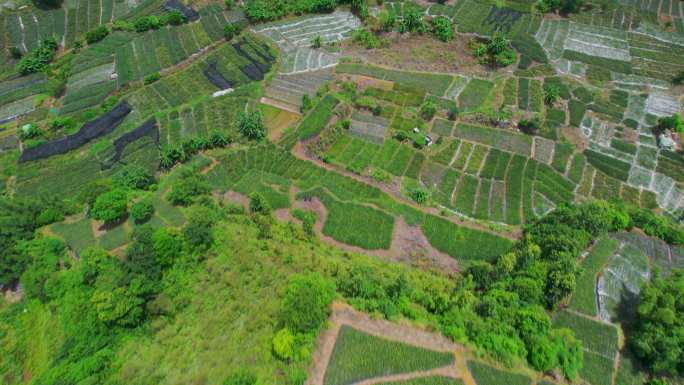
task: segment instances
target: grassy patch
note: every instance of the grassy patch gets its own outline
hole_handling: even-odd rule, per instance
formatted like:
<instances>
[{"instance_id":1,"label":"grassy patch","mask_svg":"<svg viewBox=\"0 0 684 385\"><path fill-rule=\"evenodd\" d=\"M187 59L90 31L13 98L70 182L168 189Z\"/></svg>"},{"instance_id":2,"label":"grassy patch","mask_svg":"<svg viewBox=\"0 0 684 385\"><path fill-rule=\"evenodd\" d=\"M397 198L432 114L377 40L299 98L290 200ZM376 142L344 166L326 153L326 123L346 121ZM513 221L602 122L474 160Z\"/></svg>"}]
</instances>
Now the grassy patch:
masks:
<instances>
[{"instance_id":1,"label":"grassy patch","mask_svg":"<svg viewBox=\"0 0 684 385\"><path fill-rule=\"evenodd\" d=\"M442 218L434 216L427 216L422 229L431 244L439 250L446 253L455 258L467 260L491 260L497 256L504 253L509 250L512 244L509 240L492 234L459 226Z\"/></svg>"},{"instance_id":2,"label":"grassy patch","mask_svg":"<svg viewBox=\"0 0 684 385\"><path fill-rule=\"evenodd\" d=\"M477 111L482 105L494 87L493 83L489 81L481 79L472 79L458 97L459 107L465 112L470 112Z\"/></svg>"},{"instance_id":3,"label":"grassy patch","mask_svg":"<svg viewBox=\"0 0 684 385\"><path fill-rule=\"evenodd\" d=\"M301 141L312 137L316 135L326 126L332 115L332 111L338 103L340 101L332 95L328 94L320 101L301 123L299 127L299 137Z\"/></svg>"},{"instance_id":4,"label":"grassy patch","mask_svg":"<svg viewBox=\"0 0 684 385\"><path fill-rule=\"evenodd\" d=\"M89 218L85 218L73 223L58 223L52 226L52 231L64 239L68 246L79 252L81 252L87 248L95 245L96 241L92 233L91 226L91 222Z\"/></svg>"},{"instance_id":5,"label":"grassy patch","mask_svg":"<svg viewBox=\"0 0 684 385\"><path fill-rule=\"evenodd\" d=\"M600 355L585 351L584 354L583 366L580 370L579 374L585 381L592 385L602 385L611 384L612 380L612 375L614 364L614 360L604 357Z\"/></svg>"},{"instance_id":6,"label":"grassy patch","mask_svg":"<svg viewBox=\"0 0 684 385\"><path fill-rule=\"evenodd\" d=\"M454 356L450 353L437 352L397 342L387 340L360 332L348 326L343 326L339 332L331 358L325 374L324 385L348 385L362 380L380 376L424 370L448 365L454 362Z\"/></svg>"}]
</instances>

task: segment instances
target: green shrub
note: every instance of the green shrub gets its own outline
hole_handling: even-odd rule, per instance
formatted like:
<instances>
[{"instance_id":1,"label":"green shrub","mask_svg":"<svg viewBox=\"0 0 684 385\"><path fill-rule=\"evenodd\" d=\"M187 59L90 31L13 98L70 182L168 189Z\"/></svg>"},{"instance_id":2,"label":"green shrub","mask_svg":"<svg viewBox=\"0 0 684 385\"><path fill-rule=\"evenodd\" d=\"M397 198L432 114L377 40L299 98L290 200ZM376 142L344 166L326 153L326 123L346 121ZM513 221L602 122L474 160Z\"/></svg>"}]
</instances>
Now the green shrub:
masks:
<instances>
[{"instance_id":1,"label":"green shrub","mask_svg":"<svg viewBox=\"0 0 684 385\"><path fill-rule=\"evenodd\" d=\"M109 30L106 26L102 25L102 26L97 27L87 32L85 36L86 42L89 44L93 44L102 40L109 34Z\"/></svg>"},{"instance_id":2,"label":"green shrub","mask_svg":"<svg viewBox=\"0 0 684 385\"><path fill-rule=\"evenodd\" d=\"M112 182L117 186L125 188L145 190L155 183L155 177L147 169L139 165L134 164L130 164L123 167L112 176Z\"/></svg>"},{"instance_id":3,"label":"green shrub","mask_svg":"<svg viewBox=\"0 0 684 385\"><path fill-rule=\"evenodd\" d=\"M335 283L322 276L318 273L309 273L296 275L291 278L286 288L282 304L280 319L287 328L296 333L308 333L315 332L321 327L328 317L330 312L329 307L336 294L336 288Z\"/></svg>"},{"instance_id":4,"label":"green shrub","mask_svg":"<svg viewBox=\"0 0 684 385\"><path fill-rule=\"evenodd\" d=\"M372 49L380 47L380 41L377 36L367 29L363 28L355 31L352 36L353 41L362 45L367 49Z\"/></svg>"},{"instance_id":5,"label":"green shrub","mask_svg":"<svg viewBox=\"0 0 684 385\"><path fill-rule=\"evenodd\" d=\"M31 73L41 72L46 69L49 63L53 60L59 45L56 40L51 38L42 41L37 48L21 59L17 66L17 70L23 75L27 75Z\"/></svg>"},{"instance_id":6,"label":"green shrub","mask_svg":"<svg viewBox=\"0 0 684 385\"><path fill-rule=\"evenodd\" d=\"M131 208L131 216L136 224L141 224L146 222L150 220L154 213L154 207L151 201L147 200L143 200L133 204Z\"/></svg>"},{"instance_id":7,"label":"green shrub","mask_svg":"<svg viewBox=\"0 0 684 385\"><path fill-rule=\"evenodd\" d=\"M269 215L271 211L271 206L262 194L258 192L254 192L249 195L249 208L251 213L259 214L264 215Z\"/></svg>"},{"instance_id":8,"label":"green shrub","mask_svg":"<svg viewBox=\"0 0 684 385\"><path fill-rule=\"evenodd\" d=\"M236 35L237 37L246 26L243 22L237 21L239 22L234 22L226 24L223 29L224 36L226 40L232 40Z\"/></svg>"},{"instance_id":9,"label":"green shrub","mask_svg":"<svg viewBox=\"0 0 684 385\"><path fill-rule=\"evenodd\" d=\"M263 120L263 116L260 110L256 110L251 112L242 112L239 117L238 122L238 129L242 135L251 140L259 141L266 137L266 129Z\"/></svg>"},{"instance_id":10,"label":"green shrub","mask_svg":"<svg viewBox=\"0 0 684 385\"><path fill-rule=\"evenodd\" d=\"M171 203L175 205L188 206L197 198L210 192L211 188L207 180L206 176L189 170L183 170L180 177L174 182L168 195L168 198Z\"/></svg>"},{"instance_id":11,"label":"green shrub","mask_svg":"<svg viewBox=\"0 0 684 385\"><path fill-rule=\"evenodd\" d=\"M106 192L97 197L90 211L90 216L95 219L104 221L104 222L109 224L118 222L124 218L127 212L128 199L125 191L121 190L111 190L113 191Z\"/></svg>"},{"instance_id":12,"label":"green shrub","mask_svg":"<svg viewBox=\"0 0 684 385\"><path fill-rule=\"evenodd\" d=\"M440 40L444 42L450 42L454 37L454 28L450 19L444 16L439 16L432 19L432 33Z\"/></svg>"},{"instance_id":13,"label":"green shrub","mask_svg":"<svg viewBox=\"0 0 684 385\"><path fill-rule=\"evenodd\" d=\"M144 82L146 85L151 84L161 79L161 75L159 72L155 72L150 74L149 74L144 77Z\"/></svg>"}]
</instances>

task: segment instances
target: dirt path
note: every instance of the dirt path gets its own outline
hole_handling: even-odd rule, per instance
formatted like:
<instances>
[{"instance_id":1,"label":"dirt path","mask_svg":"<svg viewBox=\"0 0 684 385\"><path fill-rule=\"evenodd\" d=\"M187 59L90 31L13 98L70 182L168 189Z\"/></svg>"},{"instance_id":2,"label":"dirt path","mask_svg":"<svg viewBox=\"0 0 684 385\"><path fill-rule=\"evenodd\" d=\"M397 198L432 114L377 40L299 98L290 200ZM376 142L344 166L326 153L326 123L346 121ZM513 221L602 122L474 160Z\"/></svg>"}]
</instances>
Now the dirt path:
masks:
<instances>
[{"instance_id":1,"label":"dirt path","mask_svg":"<svg viewBox=\"0 0 684 385\"><path fill-rule=\"evenodd\" d=\"M312 358L312 363L306 385L323 385L325 373L332 354L337 336L342 326L347 325L365 333L393 341L409 344L436 351L447 352L455 352L457 365L435 369L427 372L418 372L403 374L401 378L391 379L393 381L421 377L425 377L435 370L435 375L445 375L456 378L461 376L462 370L458 362L463 353L463 347L452 342L441 335L400 323L393 323L383 320L373 320L366 314L356 311L348 305L340 303L333 303L331 315L328 328L321 333L317 342ZM357 383L357 385L369 385L387 381L390 377L379 377Z\"/></svg>"},{"instance_id":2,"label":"dirt path","mask_svg":"<svg viewBox=\"0 0 684 385\"><path fill-rule=\"evenodd\" d=\"M427 371L422 371L398 374L372 378L354 383L353 385L371 385L410 380L418 378L438 376L441 377L460 378L460 374L457 367L453 365L445 366L446 367L437 368Z\"/></svg>"},{"instance_id":3,"label":"dirt path","mask_svg":"<svg viewBox=\"0 0 684 385\"><path fill-rule=\"evenodd\" d=\"M442 217L438 208L420 206L402 196L398 188L392 188L384 184L376 182L371 178L358 175L313 158L308 155L302 142L298 142L292 150L292 154L298 158L315 164L319 167L341 174L345 176L380 189L395 200L401 203L426 213L441 217L460 226L469 228L480 231L489 233L515 241L522 235L522 231L519 227L506 232L498 232L494 231L487 226L476 222L465 220L459 220L456 216Z\"/></svg>"},{"instance_id":4,"label":"dirt path","mask_svg":"<svg viewBox=\"0 0 684 385\"><path fill-rule=\"evenodd\" d=\"M201 174L205 175L207 174L220 163L217 159L205 153L204 155L210 159L211 159L211 163L206 167L202 170L201 169Z\"/></svg>"}]
</instances>

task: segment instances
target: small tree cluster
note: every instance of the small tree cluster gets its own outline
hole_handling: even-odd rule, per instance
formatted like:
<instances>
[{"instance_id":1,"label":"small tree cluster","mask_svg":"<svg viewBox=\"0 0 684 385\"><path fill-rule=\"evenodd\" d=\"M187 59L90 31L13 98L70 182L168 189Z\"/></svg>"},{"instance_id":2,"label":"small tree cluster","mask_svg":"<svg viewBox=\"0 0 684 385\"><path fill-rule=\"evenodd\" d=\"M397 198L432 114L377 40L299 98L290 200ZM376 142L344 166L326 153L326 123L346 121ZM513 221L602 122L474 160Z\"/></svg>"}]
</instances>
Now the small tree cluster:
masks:
<instances>
[{"instance_id":1,"label":"small tree cluster","mask_svg":"<svg viewBox=\"0 0 684 385\"><path fill-rule=\"evenodd\" d=\"M671 130L675 132L680 133L684 132L684 122L680 114L675 114L668 117L659 118L657 128L660 131Z\"/></svg>"},{"instance_id":2,"label":"small tree cluster","mask_svg":"<svg viewBox=\"0 0 684 385\"><path fill-rule=\"evenodd\" d=\"M554 12L558 11L564 14L577 13L581 10L585 3L585 0L539 0L537 3L537 9L542 13Z\"/></svg>"},{"instance_id":3,"label":"small tree cluster","mask_svg":"<svg viewBox=\"0 0 684 385\"><path fill-rule=\"evenodd\" d=\"M116 20L113 25L113 30L132 31L142 33L151 30L155 30L167 25L179 25L186 22L185 16L179 11L174 9L166 12L160 15L148 15L139 17L132 21L124 20Z\"/></svg>"},{"instance_id":4,"label":"small tree cluster","mask_svg":"<svg viewBox=\"0 0 684 385\"><path fill-rule=\"evenodd\" d=\"M91 30L86 33L85 37L87 44L93 44L97 42L101 41L109 34L109 30L106 26L102 25Z\"/></svg>"},{"instance_id":5,"label":"small tree cluster","mask_svg":"<svg viewBox=\"0 0 684 385\"><path fill-rule=\"evenodd\" d=\"M18 71L23 75L39 72L45 70L50 62L53 60L59 45L54 38L50 38L42 41L39 46L29 54L21 59L17 67Z\"/></svg>"},{"instance_id":6,"label":"small tree cluster","mask_svg":"<svg viewBox=\"0 0 684 385\"><path fill-rule=\"evenodd\" d=\"M477 57L481 64L486 64L495 67L504 67L516 63L517 55L514 49L512 48L510 40L503 34L497 31L491 39L484 43L476 43L473 47L473 54Z\"/></svg>"},{"instance_id":7,"label":"small tree cluster","mask_svg":"<svg viewBox=\"0 0 684 385\"><path fill-rule=\"evenodd\" d=\"M198 198L209 193L211 191L211 187L205 175L193 171L189 169L184 169L171 187L168 198L171 203L175 205L188 206L194 202Z\"/></svg>"},{"instance_id":8,"label":"small tree cluster","mask_svg":"<svg viewBox=\"0 0 684 385\"><path fill-rule=\"evenodd\" d=\"M230 41L231 40L236 36L238 36L246 26L246 24L241 21L235 21L237 22L232 22L225 25L223 31L225 39Z\"/></svg>"},{"instance_id":9,"label":"small tree cluster","mask_svg":"<svg viewBox=\"0 0 684 385\"><path fill-rule=\"evenodd\" d=\"M454 37L454 28L452 23L450 19L444 16L436 16L432 21L432 34L440 40L444 42L450 42Z\"/></svg>"},{"instance_id":10,"label":"small tree cluster","mask_svg":"<svg viewBox=\"0 0 684 385\"><path fill-rule=\"evenodd\" d=\"M128 210L128 199L127 192L122 189L117 189L103 193L98 196L89 212L91 217L95 219L104 221L107 224L113 224L119 222L125 218Z\"/></svg>"},{"instance_id":11,"label":"small tree cluster","mask_svg":"<svg viewBox=\"0 0 684 385\"><path fill-rule=\"evenodd\" d=\"M185 162L199 152L209 149L226 147L233 142L233 139L219 132L214 132L209 138L201 136L194 137L181 143L180 145L166 145L161 149L160 160L160 167L167 170L172 168L176 164Z\"/></svg>"},{"instance_id":12,"label":"small tree cluster","mask_svg":"<svg viewBox=\"0 0 684 385\"><path fill-rule=\"evenodd\" d=\"M423 13L420 8L410 3L406 3L404 7L404 14L402 19L399 24L399 29L401 33L417 33L422 34L428 31L428 27L425 21Z\"/></svg>"},{"instance_id":13,"label":"small tree cluster","mask_svg":"<svg viewBox=\"0 0 684 385\"><path fill-rule=\"evenodd\" d=\"M238 128L241 134L251 140L259 141L265 138L266 134L266 130L263 121L263 115L259 109L250 112L246 111L241 113L238 120Z\"/></svg>"}]
</instances>

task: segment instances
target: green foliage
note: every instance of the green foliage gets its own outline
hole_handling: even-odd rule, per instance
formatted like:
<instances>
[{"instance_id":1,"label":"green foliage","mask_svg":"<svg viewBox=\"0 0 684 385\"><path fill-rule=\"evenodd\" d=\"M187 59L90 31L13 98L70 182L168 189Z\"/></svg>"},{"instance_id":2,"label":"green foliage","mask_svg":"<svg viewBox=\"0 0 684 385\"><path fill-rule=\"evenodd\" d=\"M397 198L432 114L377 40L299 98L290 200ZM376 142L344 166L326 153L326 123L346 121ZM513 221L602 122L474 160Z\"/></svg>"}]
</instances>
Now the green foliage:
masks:
<instances>
[{"instance_id":1,"label":"green foliage","mask_svg":"<svg viewBox=\"0 0 684 385\"><path fill-rule=\"evenodd\" d=\"M215 223L216 217L214 211L208 207L198 206L191 211L187 222L183 228L182 233L189 246L198 251L206 251L212 244L214 240L212 229L213 224Z\"/></svg>"},{"instance_id":2,"label":"green foliage","mask_svg":"<svg viewBox=\"0 0 684 385\"><path fill-rule=\"evenodd\" d=\"M352 36L353 41L362 45L367 49L372 49L380 47L380 41L377 36L367 29L366 28L362 28L355 31Z\"/></svg>"},{"instance_id":3,"label":"green foliage","mask_svg":"<svg viewBox=\"0 0 684 385\"><path fill-rule=\"evenodd\" d=\"M678 133L684 132L684 121L679 114L674 114L674 115L667 117L660 118L658 121L658 129L663 130L672 130Z\"/></svg>"},{"instance_id":4,"label":"green foliage","mask_svg":"<svg viewBox=\"0 0 684 385\"><path fill-rule=\"evenodd\" d=\"M129 164L118 170L112 177L112 181L115 186L130 189L134 189L145 190L155 183L154 175L145 168L136 164Z\"/></svg>"},{"instance_id":5,"label":"green foliage","mask_svg":"<svg viewBox=\"0 0 684 385\"><path fill-rule=\"evenodd\" d=\"M661 277L657 271L649 283L641 290L635 325L628 338L630 345L635 353L653 373L663 373L671 375L682 375L684 371L684 357L681 353L684 349L684 271L675 271L667 278Z\"/></svg>"},{"instance_id":6,"label":"green foliage","mask_svg":"<svg viewBox=\"0 0 684 385\"><path fill-rule=\"evenodd\" d=\"M673 76L672 82L673 84L678 85L684 84L684 70L681 70L674 78Z\"/></svg>"},{"instance_id":7,"label":"green foliage","mask_svg":"<svg viewBox=\"0 0 684 385\"><path fill-rule=\"evenodd\" d=\"M47 298L46 287L46 283L59 271L60 259L67 257L65 244L59 240L52 238L41 238L23 242L17 246L17 250L28 263L26 269L21 275L21 283L23 291L27 298L34 299L39 299L43 301Z\"/></svg>"},{"instance_id":8,"label":"green foliage","mask_svg":"<svg viewBox=\"0 0 684 385\"><path fill-rule=\"evenodd\" d=\"M161 74L158 72L154 72L149 74L144 77L144 82L146 85L151 84L161 79Z\"/></svg>"},{"instance_id":9,"label":"green foliage","mask_svg":"<svg viewBox=\"0 0 684 385\"><path fill-rule=\"evenodd\" d=\"M251 140L259 141L265 138L266 134L266 129L263 120L263 116L260 110L256 109L255 111L249 112L242 112L239 117L238 122L238 129L242 135Z\"/></svg>"},{"instance_id":10,"label":"green foliage","mask_svg":"<svg viewBox=\"0 0 684 385\"><path fill-rule=\"evenodd\" d=\"M590 316L596 316L598 311L598 306L596 302L596 287L597 275L613 254L617 246L617 242L609 238L601 238L596 242L591 251L585 258L581 266L581 272L577 279L577 288L571 300L569 307Z\"/></svg>"},{"instance_id":11,"label":"green foliage","mask_svg":"<svg viewBox=\"0 0 684 385\"><path fill-rule=\"evenodd\" d=\"M126 216L128 205L128 199L127 194L124 190L118 189L117 189L104 193L98 196L93 205L89 213L92 218L103 221L109 224L119 222Z\"/></svg>"},{"instance_id":12,"label":"green foliage","mask_svg":"<svg viewBox=\"0 0 684 385\"><path fill-rule=\"evenodd\" d=\"M416 203L421 204L425 204L427 201L429 197L429 193L425 190L421 188L417 188L413 190L412 190L410 196L411 194L411 199L413 199Z\"/></svg>"},{"instance_id":13,"label":"green foliage","mask_svg":"<svg viewBox=\"0 0 684 385\"><path fill-rule=\"evenodd\" d=\"M384 32L391 32L395 27L397 23L397 17L396 13L393 8L389 10L385 10L381 11L378 17L381 27ZM684 74L683 77L684 79Z\"/></svg>"},{"instance_id":14,"label":"green foliage","mask_svg":"<svg viewBox=\"0 0 684 385\"><path fill-rule=\"evenodd\" d=\"M327 94L301 122L298 129L299 133L299 139L301 140L308 139L316 135L325 127L332 116L333 110L339 102L337 98L331 94Z\"/></svg>"},{"instance_id":15,"label":"green foliage","mask_svg":"<svg viewBox=\"0 0 684 385\"><path fill-rule=\"evenodd\" d=\"M332 12L337 4L337 0L246 0L244 3L245 16L252 22L260 22L276 20L289 14L314 13L321 13Z\"/></svg>"},{"instance_id":16,"label":"green foliage","mask_svg":"<svg viewBox=\"0 0 684 385\"><path fill-rule=\"evenodd\" d=\"M473 377L478 385L496 385L500 384L515 385L528 385L532 382L529 377L522 375L503 371L495 368L488 365L473 361L468 361L468 367Z\"/></svg>"},{"instance_id":17,"label":"green foliage","mask_svg":"<svg viewBox=\"0 0 684 385\"><path fill-rule=\"evenodd\" d=\"M58 44L55 39L50 38L42 41L37 48L21 59L17 66L17 70L23 75L27 75L33 73L40 72L46 69L48 65L53 59L58 48Z\"/></svg>"},{"instance_id":18,"label":"green foliage","mask_svg":"<svg viewBox=\"0 0 684 385\"><path fill-rule=\"evenodd\" d=\"M87 32L85 36L86 41L89 45L98 42L102 40L109 34L109 30L106 26L102 25L95 28Z\"/></svg>"},{"instance_id":19,"label":"green foliage","mask_svg":"<svg viewBox=\"0 0 684 385\"><path fill-rule=\"evenodd\" d=\"M251 213L263 215L269 215L271 212L271 206L267 199L259 192L252 192L249 196L249 209Z\"/></svg>"},{"instance_id":20,"label":"green foliage","mask_svg":"<svg viewBox=\"0 0 684 385\"><path fill-rule=\"evenodd\" d=\"M150 220L154 214L154 206L150 200L145 199L140 201L133 204L131 208L131 216L136 224L141 224L146 222Z\"/></svg>"},{"instance_id":21,"label":"green foliage","mask_svg":"<svg viewBox=\"0 0 684 385\"><path fill-rule=\"evenodd\" d=\"M450 42L454 37L454 28L450 19L444 16L438 16L432 20L432 33L440 40L444 42Z\"/></svg>"},{"instance_id":22,"label":"green foliage","mask_svg":"<svg viewBox=\"0 0 684 385\"><path fill-rule=\"evenodd\" d=\"M330 312L329 307L335 296L336 288L335 283L317 273L309 273L293 276L288 283L283 300L281 312L281 320L286 327L296 333L309 333L316 332L323 324L328 317Z\"/></svg>"},{"instance_id":23,"label":"green foliage","mask_svg":"<svg viewBox=\"0 0 684 385\"><path fill-rule=\"evenodd\" d=\"M428 31L428 27L425 21L422 10L419 7L412 3L407 2L404 6L404 13L399 25L400 32L403 33L409 32L410 33L418 33L422 34Z\"/></svg>"},{"instance_id":24,"label":"green foliage","mask_svg":"<svg viewBox=\"0 0 684 385\"><path fill-rule=\"evenodd\" d=\"M473 55L478 58L481 64L487 64L494 67L504 67L513 64L517 59L517 55L513 49L510 41L502 32L497 32L485 43L475 43L470 45L473 50Z\"/></svg>"},{"instance_id":25,"label":"green foliage","mask_svg":"<svg viewBox=\"0 0 684 385\"><path fill-rule=\"evenodd\" d=\"M320 34L317 34L312 40L311 46L313 49L317 49L321 48L322 42Z\"/></svg>"},{"instance_id":26,"label":"green foliage","mask_svg":"<svg viewBox=\"0 0 684 385\"><path fill-rule=\"evenodd\" d=\"M234 373L233 373L226 378L222 385L255 385L257 381L257 377L253 373L246 369L243 369ZM229 1L234 1L232 0L226 0L227 5Z\"/></svg>"},{"instance_id":27,"label":"green foliage","mask_svg":"<svg viewBox=\"0 0 684 385\"><path fill-rule=\"evenodd\" d=\"M390 341L363 333L345 325L340 329L324 380L324 385L342 385L354 383L374 377L431 369L452 364L455 359L450 352L437 352L398 342Z\"/></svg>"},{"instance_id":28,"label":"green foliage","mask_svg":"<svg viewBox=\"0 0 684 385\"><path fill-rule=\"evenodd\" d=\"M168 198L171 203L175 205L188 206L196 200L197 198L210 192L211 188L205 175L196 173L189 169L184 169L178 179L174 182L168 195Z\"/></svg>"},{"instance_id":29,"label":"green foliage","mask_svg":"<svg viewBox=\"0 0 684 385\"><path fill-rule=\"evenodd\" d=\"M544 96L544 100L545 104L549 106L553 106L557 102L560 100L560 93L561 91L559 86L555 84L551 83L545 83L543 88Z\"/></svg>"},{"instance_id":30,"label":"green foliage","mask_svg":"<svg viewBox=\"0 0 684 385\"><path fill-rule=\"evenodd\" d=\"M428 100L421 105L420 110L420 114L423 119L430 122L437 112L437 107L433 102Z\"/></svg>"},{"instance_id":31,"label":"green foliage","mask_svg":"<svg viewBox=\"0 0 684 385\"><path fill-rule=\"evenodd\" d=\"M228 41L232 40L236 35L237 37L246 26L245 23L244 23L240 21L236 21L238 22L234 22L226 24L223 29L224 36Z\"/></svg>"}]
</instances>

